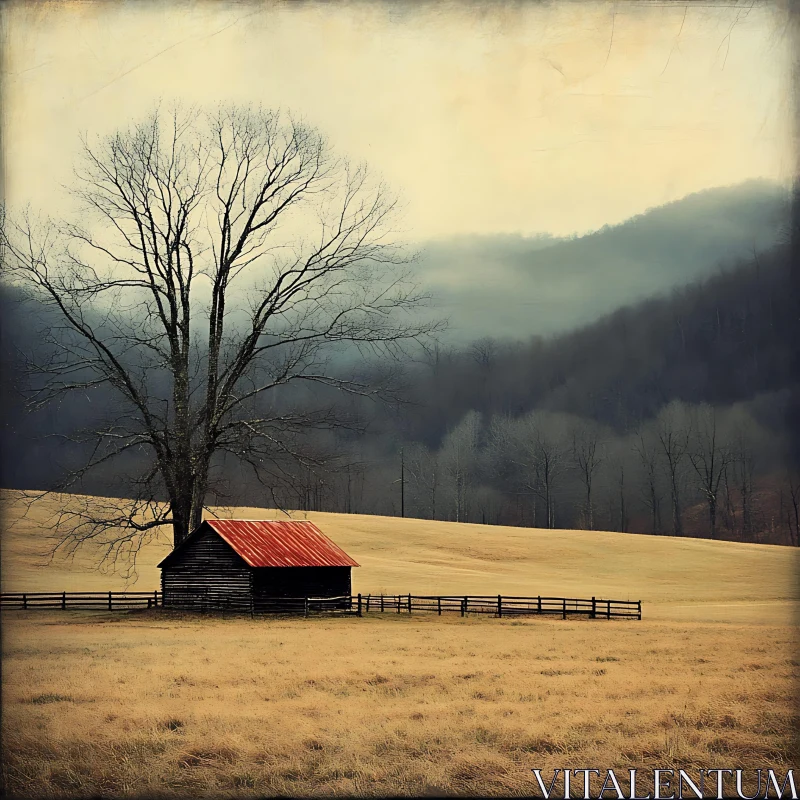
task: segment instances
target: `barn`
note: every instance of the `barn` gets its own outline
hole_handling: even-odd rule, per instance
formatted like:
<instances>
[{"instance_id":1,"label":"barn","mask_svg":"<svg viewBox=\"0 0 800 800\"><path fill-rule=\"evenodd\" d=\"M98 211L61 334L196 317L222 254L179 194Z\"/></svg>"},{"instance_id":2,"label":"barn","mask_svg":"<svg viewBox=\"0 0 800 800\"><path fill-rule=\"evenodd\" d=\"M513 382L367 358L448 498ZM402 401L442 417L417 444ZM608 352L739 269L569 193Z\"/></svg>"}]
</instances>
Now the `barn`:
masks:
<instances>
[{"instance_id":1,"label":"barn","mask_svg":"<svg viewBox=\"0 0 800 800\"><path fill-rule=\"evenodd\" d=\"M311 522L304 520L225 520L213 519L204 521L159 564L164 605L176 607L267 608L280 598L316 598L349 597L351 593L351 568L360 566Z\"/></svg>"}]
</instances>

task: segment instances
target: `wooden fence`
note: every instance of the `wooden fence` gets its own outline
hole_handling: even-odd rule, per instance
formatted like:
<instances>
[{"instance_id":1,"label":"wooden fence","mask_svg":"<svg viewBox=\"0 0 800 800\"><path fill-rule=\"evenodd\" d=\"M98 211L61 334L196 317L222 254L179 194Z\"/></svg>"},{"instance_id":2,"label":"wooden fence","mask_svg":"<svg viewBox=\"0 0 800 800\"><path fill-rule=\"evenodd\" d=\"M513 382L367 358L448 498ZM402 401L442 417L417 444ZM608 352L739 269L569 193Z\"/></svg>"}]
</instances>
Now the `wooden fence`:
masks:
<instances>
[{"instance_id":1,"label":"wooden fence","mask_svg":"<svg viewBox=\"0 0 800 800\"><path fill-rule=\"evenodd\" d=\"M0 608L45 609L53 609L122 610L149 608L161 605L161 593L156 591L150 592L112 592L107 592L4 592L0 594Z\"/></svg>"},{"instance_id":2,"label":"wooden fence","mask_svg":"<svg viewBox=\"0 0 800 800\"><path fill-rule=\"evenodd\" d=\"M376 595L368 594L356 596L356 613L379 612L411 613L415 611L441 613L483 614L501 617L510 617L522 615L544 615L559 616L565 619L569 616L583 616L594 619L609 619L618 618L641 619L641 601L613 600L593 598L589 599L551 597L540 596L532 597L492 595L488 596L428 596L404 595Z\"/></svg>"},{"instance_id":3,"label":"wooden fence","mask_svg":"<svg viewBox=\"0 0 800 800\"><path fill-rule=\"evenodd\" d=\"M5 592L0 594L0 609L53 609L126 610L161 607L204 612L209 611L256 614L281 613L307 616L312 613L339 612L354 613L359 616L368 613L459 613L462 617L471 614L481 614L499 617L512 617L524 615L549 615L563 618L581 616L593 619L641 619L641 601L547 597L543 596L531 597L493 595L487 596L438 596L365 594L323 598L266 598L234 597L220 593L208 593L201 597L182 598L171 596L165 604L162 592L133 592L19 593Z\"/></svg>"}]
</instances>

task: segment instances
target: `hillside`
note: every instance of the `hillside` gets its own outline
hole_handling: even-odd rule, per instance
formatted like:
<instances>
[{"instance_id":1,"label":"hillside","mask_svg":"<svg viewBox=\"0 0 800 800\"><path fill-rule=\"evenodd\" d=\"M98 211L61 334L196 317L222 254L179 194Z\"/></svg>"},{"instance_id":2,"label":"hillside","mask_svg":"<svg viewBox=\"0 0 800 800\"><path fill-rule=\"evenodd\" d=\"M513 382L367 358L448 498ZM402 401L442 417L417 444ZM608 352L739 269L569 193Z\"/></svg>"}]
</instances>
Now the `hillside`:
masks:
<instances>
[{"instance_id":1,"label":"hillside","mask_svg":"<svg viewBox=\"0 0 800 800\"><path fill-rule=\"evenodd\" d=\"M354 571L354 592L538 595L642 599L648 616L656 619L788 623L795 617L800 595L796 578L800 569L800 550L795 548L606 532L534 529L315 512L294 514L312 520L362 565ZM2 540L2 587L7 591L123 590L126 582L118 576L101 574L93 569L92 552L86 549L72 563L60 559L44 567L45 533L42 525L59 506L55 497L21 520L17 493L4 490L5 518ZM149 590L159 587L158 562L171 550L167 540L143 545L138 557L139 580L129 589ZM220 517L268 518L281 515L265 508L218 509Z\"/></svg>"},{"instance_id":2,"label":"hillside","mask_svg":"<svg viewBox=\"0 0 800 800\"><path fill-rule=\"evenodd\" d=\"M437 310L445 312L451 320L449 339L459 343L484 336L519 338L560 333L592 322L619 307L712 275L720 267L769 248L780 240L788 219L787 195L779 186L763 181L751 181L740 185L709 189L656 208L652 208L620 224L568 239L506 235L465 237L422 243L420 273L438 300Z\"/></svg>"},{"instance_id":3,"label":"hillside","mask_svg":"<svg viewBox=\"0 0 800 800\"><path fill-rule=\"evenodd\" d=\"M786 443L797 438L789 411L797 389L794 344L798 339L789 247L784 243L767 248L782 232L786 198L771 184L751 183L737 187L709 190L643 214L623 224L572 240L473 237L433 247L423 259L423 277L432 286L442 281L454 291L479 291L481 309L457 303L455 307L477 318L492 312L492 296L505 292L501 316L511 320L519 303L536 303L573 329L547 337L527 335L541 322L538 312L517 328L517 341L478 340L458 347L442 345L392 367L403 373L399 395L410 401L398 407L316 389L313 398L287 387L282 401L336 408L344 418L358 418L364 429L352 436L346 429L308 432L307 447L337 454L316 475L296 476L277 501L287 506L384 515L398 515L399 448L420 452L436 473L439 489L436 503L421 500L429 493L422 480L405 495L407 516L455 518L452 481L448 474L446 444L473 411L480 415L480 434L471 481L478 487L469 520L508 525L527 525L536 499L521 500L519 476L498 475L484 446L493 420L541 412L550 413L548 427L566 429L577 421L610 428L602 432L607 448L600 475L596 528L668 532L667 524L652 524L642 496L644 475L629 438L653 420L670 401L715 405L734 428L748 432L755 481L764 487L753 519L745 525L743 509L727 515L722 538L789 543L798 535L786 521ZM3 299L0 349L6 372L0 391L5 458L0 461L1 485L14 488L56 488L64 468L89 452L64 438L104 417L129 413L108 386L76 393L33 414L25 414L14 384L23 371L17 347L42 358L34 331L43 311L33 303L22 304L9 292ZM139 466L121 459L87 475L80 492L124 495ZM581 528L581 488L571 468L557 488L558 525ZM232 477L232 504L258 503L263 491L246 470L220 458L220 471ZM686 530L704 537L702 500L687 464L685 508L701 523ZM374 387L384 384L386 364L358 366L358 377ZM726 485L726 504L733 509L738 490ZM152 392L169 394L160 377L152 378ZM660 288L663 292L638 303L636 297ZM606 294L616 310L601 315ZM624 470L624 493L616 484Z\"/></svg>"},{"instance_id":4,"label":"hillside","mask_svg":"<svg viewBox=\"0 0 800 800\"><path fill-rule=\"evenodd\" d=\"M408 420L412 436L433 444L471 408L485 414L508 413L519 414L534 408L573 413L621 429L653 416L672 399L726 405L790 388L795 380L793 338L796 321L789 248L781 245L715 275L638 303L624 306L594 322L557 336L532 339L525 343L479 342L459 350L440 352L434 362L416 370L410 380L417 405L411 409Z\"/></svg>"}]
</instances>

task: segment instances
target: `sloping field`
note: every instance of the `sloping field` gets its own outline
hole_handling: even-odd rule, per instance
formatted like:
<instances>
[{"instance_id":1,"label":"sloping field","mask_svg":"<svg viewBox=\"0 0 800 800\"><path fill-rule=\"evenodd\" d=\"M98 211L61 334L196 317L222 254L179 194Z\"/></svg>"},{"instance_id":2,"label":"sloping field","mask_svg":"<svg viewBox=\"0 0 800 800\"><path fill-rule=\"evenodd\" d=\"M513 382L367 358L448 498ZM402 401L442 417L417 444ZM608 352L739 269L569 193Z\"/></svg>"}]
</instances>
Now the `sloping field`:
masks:
<instances>
[{"instance_id":1,"label":"sloping field","mask_svg":"<svg viewBox=\"0 0 800 800\"><path fill-rule=\"evenodd\" d=\"M471 617L395 614L312 618L228 617L152 612L10 611L3 613L3 757L0 785L11 797L190 797L460 795L539 796L531 771L593 766L617 771L626 794L627 769L640 769L639 796L652 792L652 770L733 767L751 771L744 792L755 797L754 769L772 767L782 773L798 762L797 682L800 677L796 618L798 552L789 548L595 532L534 530L335 514L307 515L363 566L355 570L355 592L543 594L643 599L643 621ZM23 518L14 494L7 492L2 544L2 585L9 590L125 589L124 579L92 570L93 551L43 566L47 518L74 498L52 499ZM141 549L136 590L158 586L157 563L170 549L167 540ZM271 517L264 509L238 509L223 516Z\"/></svg>"},{"instance_id":2,"label":"sloping field","mask_svg":"<svg viewBox=\"0 0 800 800\"><path fill-rule=\"evenodd\" d=\"M796 624L800 605L800 550L795 548L609 532L531 529L386 517L294 512L293 517L311 519L362 565L353 571L353 592L374 593L542 595L642 600L645 616L658 619ZM113 573L96 571L97 551L88 547L71 560L57 558L48 563L48 520L72 499L51 497L26 512L18 492L3 491L2 588L7 591L150 590L159 587L160 575L155 565L170 551L169 531L140 550L137 560L138 578L134 584ZM260 508L215 509L218 516L259 519L285 517L284 513Z\"/></svg>"}]
</instances>

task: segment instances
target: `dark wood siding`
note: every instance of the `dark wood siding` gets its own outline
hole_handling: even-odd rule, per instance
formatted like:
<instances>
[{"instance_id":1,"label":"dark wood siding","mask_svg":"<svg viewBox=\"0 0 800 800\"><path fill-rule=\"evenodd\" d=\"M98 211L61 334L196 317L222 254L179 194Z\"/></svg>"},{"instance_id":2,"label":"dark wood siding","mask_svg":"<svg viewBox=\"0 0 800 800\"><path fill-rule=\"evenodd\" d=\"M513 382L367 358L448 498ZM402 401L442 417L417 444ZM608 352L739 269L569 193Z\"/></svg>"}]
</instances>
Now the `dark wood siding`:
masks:
<instances>
[{"instance_id":1,"label":"dark wood siding","mask_svg":"<svg viewBox=\"0 0 800 800\"><path fill-rule=\"evenodd\" d=\"M162 567L162 590L164 594L164 604L174 606L204 604L214 605L213 600L223 598L249 603L252 589L252 570L240 556L215 532L208 528L202 528L180 550L174 553L169 564Z\"/></svg>"},{"instance_id":2,"label":"dark wood siding","mask_svg":"<svg viewBox=\"0 0 800 800\"><path fill-rule=\"evenodd\" d=\"M253 569L254 582L253 587L255 597L334 597L351 594L351 567L265 567Z\"/></svg>"}]
</instances>

